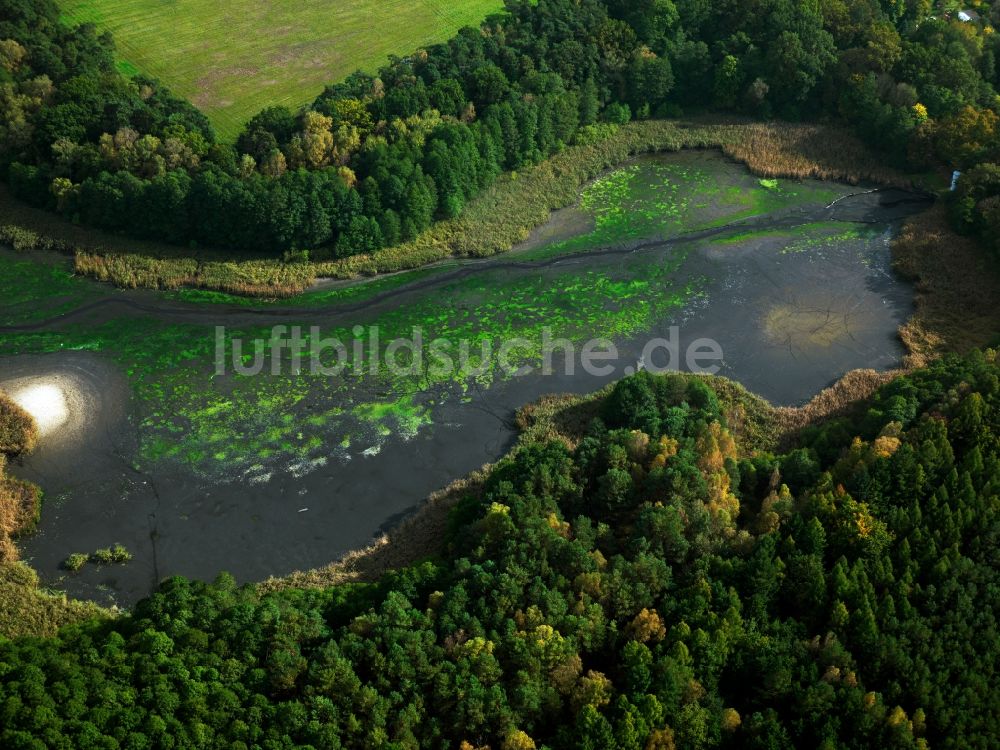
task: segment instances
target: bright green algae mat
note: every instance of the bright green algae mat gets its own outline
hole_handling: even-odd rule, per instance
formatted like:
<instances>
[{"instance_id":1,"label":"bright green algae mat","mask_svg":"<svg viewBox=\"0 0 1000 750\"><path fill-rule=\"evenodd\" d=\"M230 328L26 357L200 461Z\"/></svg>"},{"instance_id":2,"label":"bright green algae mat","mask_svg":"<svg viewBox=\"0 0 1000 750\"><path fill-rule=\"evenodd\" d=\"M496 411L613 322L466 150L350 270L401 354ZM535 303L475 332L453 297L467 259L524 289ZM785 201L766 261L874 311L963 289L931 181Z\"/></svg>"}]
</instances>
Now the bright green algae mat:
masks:
<instances>
[{"instance_id":1,"label":"bright green algae mat","mask_svg":"<svg viewBox=\"0 0 1000 750\"><path fill-rule=\"evenodd\" d=\"M206 477L265 481L276 472L304 473L359 452L377 453L388 439L408 439L432 425L439 407L510 376L500 369L495 346L488 359L475 356L487 343L522 338L514 363L538 366L544 330L578 344L598 336L618 341L638 337L703 293L708 280L679 273L694 244L681 244L662 251L590 258L586 251L665 237L802 206L826 205L850 189L821 183L760 182L735 165L682 154L629 164L592 183L583 193L579 208L590 227L582 234L510 257L517 266L486 266L428 289L406 290L408 284L431 281L460 263L311 292L270 306L327 308L328 313L275 321L287 326L302 325L306 340L311 326L319 325L319 339L336 338L351 349L357 340L365 353L364 362L334 377L294 371L286 353L280 375L215 375L215 323L226 323L217 303L261 308L261 303L214 293L187 291L160 296L168 302L202 303L205 322L176 324L143 313L32 331L3 333L0 355L78 351L98 352L117 361L131 383L141 447L136 463L176 462ZM38 320L120 292L69 275L66 270L17 261L0 267L0 289L12 290L0 300L0 318L5 326ZM425 344L439 338L468 342L473 371L392 373L383 365L371 376L369 331L378 326L381 354L388 342L420 330ZM781 237L788 251L822 250L824 244L859 238L867 232L845 224L823 224L757 234ZM251 363L252 341L271 337L269 325L226 329L227 353L234 339L245 341L244 363ZM756 234L738 229L713 241L721 249L756 240ZM551 263L553 259L580 253L585 262ZM344 305L360 307L356 314L334 315ZM388 299L365 309L362 304L378 296Z\"/></svg>"},{"instance_id":2,"label":"bright green algae mat","mask_svg":"<svg viewBox=\"0 0 1000 750\"><path fill-rule=\"evenodd\" d=\"M102 290L98 286L75 277L67 267L40 263L6 252L0 260L0 326L23 325L44 320L75 309L88 302L100 298Z\"/></svg>"}]
</instances>

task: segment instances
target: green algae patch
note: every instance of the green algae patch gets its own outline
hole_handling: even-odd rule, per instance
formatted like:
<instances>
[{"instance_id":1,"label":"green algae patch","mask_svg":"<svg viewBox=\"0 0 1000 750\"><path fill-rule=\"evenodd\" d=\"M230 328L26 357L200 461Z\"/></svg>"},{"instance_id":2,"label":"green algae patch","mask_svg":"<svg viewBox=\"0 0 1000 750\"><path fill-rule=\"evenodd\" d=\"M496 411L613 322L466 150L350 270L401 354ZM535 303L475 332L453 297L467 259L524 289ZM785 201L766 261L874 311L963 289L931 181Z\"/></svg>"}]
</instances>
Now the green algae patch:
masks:
<instances>
[{"instance_id":1,"label":"green algae patch","mask_svg":"<svg viewBox=\"0 0 1000 750\"><path fill-rule=\"evenodd\" d=\"M9 332L0 342L0 355L76 350L98 352L117 362L131 382L140 447L137 466L171 461L200 476L262 483L276 472L306 473L330 461L350 460L351 451L376 452L390 439L408 439L433 426L437 410L448 403L468 403L472 392L542 366L545 340L565 339L577 346L597 337L617 341L640 337L703 295L709 280L681 273L694 245L676 245L651 251L619 254L591 252L671 238L716 225L726 226L744 217L801 206L821 206L846 192L846 187L785 181L770 187L724 159L691 152L637 161L601 176L585 187L577 209L588 219L580 234L518 254L516 263L451 261L438 266L353 283L320 287L293 298L265 302L201 289L161 293L162 300L204 308L203 322L175 323L145 313L29 332ZM285 351L276 363L266 358L260 375L234 373L232 361L251 369L257 360L256 341L266 353L276 337L269 324L228 327L223 338L224 374L218 373L215 324L227 319L212 312L221 305L233 307L236 315L251 308L276 311L275 322L317 332L305 336L305 363L322 340L336 339L361 359L351 358L335 376L313 372ZM0 270L0 288L11 291L3 313L28 315L25 304L34 294L70 309L92 299L96 286L58 270L32 266L31 290L20 292L14 266ZM424 342L448 341L451 368L403 359L390 368L386 356L391 342L413 338L417 331ZM838 242L852 229L838 225L767 236L797 248L796 242ZM737 230L719 243L735 247L766 236ZM522 342L501 357L500 344L517 339ZM445 275L454 268L469 268L469 273ZM380 340L374 342L367 333L377 328Z\"/></svg>"},{"instance_id":2,"label":"green algae patch","mask_svg":"<svg viewBox=\"0 0 1000 750\"><path fill-rule=\"evenodd\" d=\"M395 431L404 439L411 439L424 427L432 423L431 411L425 406L419 405L414 397L405 396L396 401L380 403L369 403L356 406L352 413L355 417L370 424L378 424Z\"/></svg>"},{"instance_id":3,"label":"green algae patch","mask_svg":"<svg viewBox=\"0 0 1000 750\"><path fill-rule=\"evenodd\" d=\"M0 326L8 326L29 324L66 313L98 297L100 293L95 284L75 276L65 266L20 259L12 254L4 253L0 275Z\"/></svg>"}]
</instances>

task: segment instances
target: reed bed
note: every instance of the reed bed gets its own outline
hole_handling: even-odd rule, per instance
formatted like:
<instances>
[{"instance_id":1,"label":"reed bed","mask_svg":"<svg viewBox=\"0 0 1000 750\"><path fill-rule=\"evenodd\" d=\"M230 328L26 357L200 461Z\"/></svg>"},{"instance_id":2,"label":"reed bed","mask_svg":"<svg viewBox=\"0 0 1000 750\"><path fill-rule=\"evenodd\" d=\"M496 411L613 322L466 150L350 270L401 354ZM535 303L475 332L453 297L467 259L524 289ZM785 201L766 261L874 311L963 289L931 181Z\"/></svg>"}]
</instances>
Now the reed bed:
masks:
<instances>
[{"instance_id":1,"label":"reed bed","mask_svg":"<svg viewBox=\"0 0 1000 750\"><path fill-rule=\"evenodd\" d=\"M126 288L199 288L255 297L290 297L307 289L319 278L348 280L417 268L452 257L486 257L510 250L549 218L550 212L576 203L582 187L595 177L637 155L691 148L716 148L748 166L753 173L764 178L822 179L910 186L910 178L881 164L880 158L845 130L830 126L713 118L687 121L643 121L604 131L595 141L571 146L539 165L505 176L468 204L461 217L436 223L413 241L370 253L327 261L286 263L277 259L239 258L209 249L194 251L154 242L143 242L89 230L67 223L52 214L21 206L0 190L0 208L11 223L0 229L0 241L25 249L47 249L75 253L75 272Z\"/></svg>"},{"instance_id":2,"label":"reed bed","mask_svg":"<svg viewBox=\"0 0 1000 750\"><path fill-rule=\"evenodd\" d=\"M835 127L809 124L752 123L730 126L731 136L723 146L723 151L732 158L746 164L750 171L763 178L782 178L835 180L855 184L865 182L911 188L913 180L884 164L884 158L873 152L849 132Z\"/></svg>"},{"instance_id":3,"label":"reed bed","mask_svg":"<svg viewBox=\"0 0 1000 750\"><path fill-rule=\"evenodd\" d=\"M13 638L24 636L43 637L54 635L62 626L91 619L103 619L114 615L116 611L103 608L94 603L70 599L65 593L48 591L42 587L36 572L23 562L0 564L0 637Z\"/></svg>"},{"instance_id":4,"label":"reed bed","mask_svg":"<svg viewBox=\"0 0 1000 750\"><path fill-rule=\"evenodd\" d=\"M316 264L317 276L346 279L411 269L454 256L483 257L502 253L529 237L530 231L544 223L552 211L575 204L582 186L602 173L639 154L676 151L687 148L718 148L735 160L745 163L752 173L765 178L819 179L840 180L855 184L862 181L909 187L913 180L895 170L880 165L878 157L846 131L830 126L730 121L675 122L671 121L645 121L632 123L596 143L570 147L541 164L517 174L506 175L470 204L461 217L436 224L414 241L372 253Z\"/></svg>"},{"instance_id":5,"label":"reed bed","mask_svg":"<svg viewBox=\"0 0 1000 750\"><path fill-rule=\"evenodd\" d=\"M11 455L26 454L32 452L37 444L38 434L37 426L33 418L23 409L6 395L0 392L0 453Z\"/></svg>"},{"instance_id":6,"label":"reed bed","mask_svg":"<svg viewBox=\"0 0 1000 750\"><path fill-rule=\"evenodd\" d=\"M27 482L6 475L6 457L0 453L0 564L18 560L18 551L14 541L17 536L33 529L38 521L40 509L40 492L37 487Z\"/></svg>"},{"instance_id":7,"label":"reed bed","mask_svg":"<svg viewBox=\"0 0 1000 750\"><path fill-rule=\"evenodd\" d=\"M900 330L900 335L909 352L906 363L910 367L919 367L946 352L962 353L994 343L1000 333L1000 278L995 259L975 238L959 236L951 227L945 205L937 205L930 210L909 220L894 241L892 246L894 269L914 284L916 293L916 312Z\"/></svg>"},{"instance_id":8,"label":"reed bed","mask_svg":"<svg viewBox=\"0 0 1000 750\"><path fill-rule=\"evenodd\" d=\"M870 369L862 369L849 372L833 385L817 394L808 404L797 408L783 407L775 409L774 414L780 436L779 445L788 445L800 431L809 426L825 420L848 415L860 409L880 388L909 370L903 369L881 372Z\"/></svg>"},{"instance_id":9,"label":"reed bed","mask_svg":"<svg viewBox=\"0 0 1000 750\"><path fill-rule=\"evenodd\" d=\"M40 508L40 491L36 486L8 475L6 471L8 457L30 453L37 443L38 433L34 419L5 393L0 392L0 564L16 561L18 553L14 540L16 536L32 529L37 521Z\"/></svg>"},{"instance_id":10,"label":"reed bed","mask_svg":"<svg viewBox=\"0 0 1000 750\"><path fill-rule=\"evenodd\" d=\"M135 254L123 254L91 252L80 250L75 254L75 269L77 273L124 288L140 288L175 289L190 285L197 285L198 262L192 258L165 259Z\"/></svg>"},{"instance_id":11,"label":"reed bed","mask_svg":"<svg viewBox=\"0 0 1000 750\"><path fill-rule=\"evenodd\" d=\"M52 594L42 589L37 574L27 565L19 561L19 553L16 543L17 537L34 529L41 509L41 492L35 485L11 476L6 472L8 456L29 453L37 443L37 428L32 417L0 391L0 637L12 638L24 635L44 636L53 634L63 625L94 617L108 616L110 612L92 603L70 600L63 594Z\"/></svg>"}]
</instances>

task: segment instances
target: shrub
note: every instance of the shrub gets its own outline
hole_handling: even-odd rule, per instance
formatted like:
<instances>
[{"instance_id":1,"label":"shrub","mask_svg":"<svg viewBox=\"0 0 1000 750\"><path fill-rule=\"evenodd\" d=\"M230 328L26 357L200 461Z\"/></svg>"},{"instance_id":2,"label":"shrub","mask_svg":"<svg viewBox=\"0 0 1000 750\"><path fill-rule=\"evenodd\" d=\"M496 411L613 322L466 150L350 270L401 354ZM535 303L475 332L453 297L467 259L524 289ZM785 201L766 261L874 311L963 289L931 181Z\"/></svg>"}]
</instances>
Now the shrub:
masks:
<instances>
[{"instance_id":1,"label":"shrub","mask_svg":"<svg viewBox=\"0 0 1000 750\"><path fill-rule=\"evenodd\" d=\"M89 559L95 563L101 565L107 565L113 563L111 548L101 548L92 553Z\"/></svg>"},{"instance_id":2,"label":"shrub","mask_svg":"<svg viewBox=\"0 0 1000 750\"><path fill-rule=\"evenodd\" d=\"M116 544L111 547L98 549L90 556L90 560L99 565L122 564L129 562L132 558L132 554L121 544Z\"/></svg>"},{"instance_id":3,"label":"shrub","mask_svg":"<svg viewBox=\"0 0 1000 750\"><path fill-rule=\"evenodd\" d=\"M126 563L132 560L133 556L122 544L116 544L111 548L112 557L112 561L116 563Z\"/></svg>"},{"instance_id":4,"label":"shrub","mask_svg":"<svg viewBox=\"0 0 1000 750\"><path fill-rule=\"evenodd\" d=\"M63 562L63 568L71 572L77 572L88 562L88 555L84 553L71 553Z\"/></svg>"}]
</instances>

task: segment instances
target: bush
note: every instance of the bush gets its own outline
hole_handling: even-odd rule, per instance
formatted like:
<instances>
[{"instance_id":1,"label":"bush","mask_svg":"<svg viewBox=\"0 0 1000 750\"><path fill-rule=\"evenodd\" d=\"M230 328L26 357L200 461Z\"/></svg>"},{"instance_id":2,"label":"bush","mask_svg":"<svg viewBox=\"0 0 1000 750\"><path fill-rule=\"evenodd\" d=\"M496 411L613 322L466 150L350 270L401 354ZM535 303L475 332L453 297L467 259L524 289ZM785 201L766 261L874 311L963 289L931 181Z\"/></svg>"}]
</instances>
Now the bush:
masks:
<instances>
[{"instance_id":1,"label":"bush","mask_svg":"<svg viewBox=\"0 0 1000 750\"><path fill-rule=\"evenodd\" d=\"M71 553L63 562L63 568L71 572L77 572L88 562L88 555L84 553Z\"/></svg>"},{"instance_id":2,"label":"bush","mask_svg":"<svg viewBox=\"0 0 1000 750\"><path fill-rule=\"evenodd\" d=\"M113 562L112 557L112 552L110 548L101 548L92 553L89 559L95 563L101 565L111 564Z\"/></svg>"},{"instance_id":3,"label":"bush","mask_svg":"<svg viewBox=\"0 0 1000 750\"><path fill-rule=\"evenodd\" d=\"M98 549L90 556L90 560L95 563L100 565L121 564L129 562L132 558L132 554L121 544L116 544L111 547Z\"/></svg>"},{"instance_id":4,"label":"bush","mask_svg":"<svg viewBox=\"0 0 1000 750\"><path fill-rule=\"evenodd\" d=\"M115 544L112 548L112 561L116 563L126 563L132 560L133 556L122 544Z\"/></svg>"}]
</instances>

